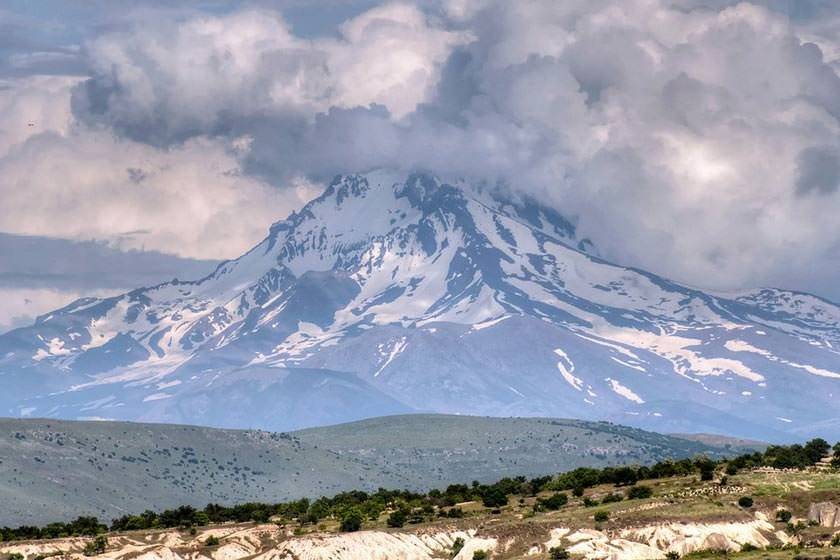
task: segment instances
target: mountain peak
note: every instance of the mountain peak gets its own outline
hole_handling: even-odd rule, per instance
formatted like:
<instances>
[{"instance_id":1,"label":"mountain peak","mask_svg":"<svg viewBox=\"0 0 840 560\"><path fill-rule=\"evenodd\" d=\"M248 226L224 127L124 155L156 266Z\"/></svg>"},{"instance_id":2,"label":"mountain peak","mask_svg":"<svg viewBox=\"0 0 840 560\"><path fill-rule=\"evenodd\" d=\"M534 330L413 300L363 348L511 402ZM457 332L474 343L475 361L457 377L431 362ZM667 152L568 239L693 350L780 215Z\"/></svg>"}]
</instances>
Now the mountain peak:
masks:
<instances>
[{"instance_id":1,"label":"mountain peak","mask_svg":"<svg viewBox=\"0 0 840 560\"><path fill-rule=\"evenodd\" d=\"M197 282L171 282L105 299L86 298L0 337L0 408L8 414L186 422L241 427L243 420L229 405L264 411L246 424L275 429L317 424L338 408L349 418L412 410L491 415L572 415L587 419L610 419L660 431L738 432L740 436L780 440L787 434L840 435L836 391L840 391L840 309L828 301L780 290L762 290L736 295L703 293L645 272L618 266L592 255L590 246L577 238L573 221L529 198L421 173L377 172L337 176L320 196L272 227L268 237L242 257L222 264L213 274ZM309 408L296 410L292 402L305 393ZM280 399L286 408L276 410L264 399Z\"/></svg>"}]
</instances>

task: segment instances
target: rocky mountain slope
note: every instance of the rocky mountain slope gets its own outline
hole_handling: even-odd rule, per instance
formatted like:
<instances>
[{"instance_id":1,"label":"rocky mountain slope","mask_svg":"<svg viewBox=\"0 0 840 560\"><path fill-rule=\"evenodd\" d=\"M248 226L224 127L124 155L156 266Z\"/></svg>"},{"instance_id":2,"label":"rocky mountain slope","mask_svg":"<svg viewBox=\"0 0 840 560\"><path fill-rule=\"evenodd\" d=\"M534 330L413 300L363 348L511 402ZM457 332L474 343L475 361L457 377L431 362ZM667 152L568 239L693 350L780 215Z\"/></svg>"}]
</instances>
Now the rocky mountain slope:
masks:
<instances>
[{"instance_id":1,"label":"rocky mountain slope","mask_svg":"<svg viewBox=\"0 0 840 560\"><path fill-rule=\"evenodd\" d=\"M94 515L107 521L124 514L187 505L202 507L209 503L277 502L304 497L331 496L343 490L407 489L424 490L473 481L492 482L506 476L539 476L583 466L652 463L669 457L680 458L702 453L713 456L726 450L690 441L610 424L535 418L511 419L415 415L376 419L291 433L225 430L179 425L0 419L0 527L74 519L79 514Z\"/></svg>"},{"instance_id":2,"label":"rocky mountain slope","mask_svg":"<svg viewBox=\"0 0 840 560\"><path fill-rule=\"evenodd\" d=\"M713 294L602 260L565 217L532 201L419 174L404 177L376 171L366 175L338 177L322 195L272 228L268 236L252 250L199 281L174 281L105 299L84 299L42 317L35 324L0 335L0 409L11 415L183 422L217 426L289 429L406 411L429 411L462 414L556 416L611 420L666 432L711 432L776 441L814 435L840 439L840 306L810 295L766 288L735 294Z\"/></svg>"}]
</instances>

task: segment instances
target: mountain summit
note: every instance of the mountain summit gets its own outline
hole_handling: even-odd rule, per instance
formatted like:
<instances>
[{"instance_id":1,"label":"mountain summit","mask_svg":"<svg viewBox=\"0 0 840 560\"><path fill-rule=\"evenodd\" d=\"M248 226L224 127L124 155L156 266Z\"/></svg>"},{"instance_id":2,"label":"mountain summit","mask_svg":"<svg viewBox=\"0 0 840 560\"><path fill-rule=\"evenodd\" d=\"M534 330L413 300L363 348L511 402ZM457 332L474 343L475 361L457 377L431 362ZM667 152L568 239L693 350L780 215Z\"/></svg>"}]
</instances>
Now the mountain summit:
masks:
<instances>
[{"instance_id":1,"label":"mountain summit","mask_svg":"<svg viewBox=\"0 0 840 560\"><path fill-rule=\"evenodd\" d=\"M556 416L611 420L659 431L716 432L775 440L813 435L840 437L840 307L814 296L769 288L735 294L712 294L602 260L562 215L529 199L517 199L420 174L375 173L337 177L321 196L270 229L269 236L242 257L224 263L203 280L170 282L105 299L84 298L0 337L0 411L11 415L181 422L216 426L288 429L393 413L421 411L507 416Z\"/></svg>"}]
</instances>

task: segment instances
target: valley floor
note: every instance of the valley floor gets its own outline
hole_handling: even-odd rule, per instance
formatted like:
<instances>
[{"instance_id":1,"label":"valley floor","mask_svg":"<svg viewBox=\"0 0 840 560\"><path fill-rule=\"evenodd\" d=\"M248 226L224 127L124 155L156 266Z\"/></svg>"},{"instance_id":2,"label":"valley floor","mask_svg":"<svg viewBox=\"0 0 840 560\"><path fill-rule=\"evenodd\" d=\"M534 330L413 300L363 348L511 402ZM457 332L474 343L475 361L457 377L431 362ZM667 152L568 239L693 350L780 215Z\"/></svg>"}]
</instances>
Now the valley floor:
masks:
<instances>
[{"instance_id":1,"label":"valley floor","mask_svg":"<svg viewBox=\"0 0 840 560\"><path fill-rule=\"evenodd\" d=\"M644 482L654 493L647 499L625 500L588 507L582 501L599 502L608 494L624 491L609 485L588 488L582 498L573 497L557 511L533 512L538 497L512 496L508 504L495 512L475 502L459 504L466 516L461 519L447 519L394 529L386 527L387 511L378 520L366 521L362 531L341 533L336 521L316 525L282 524L228 524L204 527L196 530L166 530L109 534L106 549L99 557L117 560L381 560L473 559L476 551L485 551L490 559L549 558L551 549L564 549L574 558L621 560L664 559L669 552L679 557L710 558L725 554L738 559L826 558L840 553L840 527L826 527L807 519L812 504L824 502L840 503L840 474L829 472L750 472L728 477L727 483L698 481L694 476ZM27 560L56 556L80 560L90 539L73 538L44 541L0 543L0 558L19 553ZM778 510L790 511L792 517L788 522L776 521ZM755 500L751 508L738 506L738 500L746 495ZM596 512L607 512L607 521L595 522Z\"/></svg>"}]
</instances>

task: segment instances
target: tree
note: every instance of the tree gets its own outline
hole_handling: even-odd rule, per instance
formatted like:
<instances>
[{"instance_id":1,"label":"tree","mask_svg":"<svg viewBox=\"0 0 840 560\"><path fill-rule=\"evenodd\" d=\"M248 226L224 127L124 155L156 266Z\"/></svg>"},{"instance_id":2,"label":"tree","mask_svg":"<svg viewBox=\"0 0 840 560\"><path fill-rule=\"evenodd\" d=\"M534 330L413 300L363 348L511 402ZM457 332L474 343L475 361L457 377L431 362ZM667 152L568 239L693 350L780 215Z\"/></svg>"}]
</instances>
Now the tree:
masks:
<instances>
[{"instance_id":1,"label":"tree","mask_svg":"<svg viewBox=\"0 0 840 560\"><path fill-rule=\"evenodd\" d=\"M406 513L402 510L396 510L390 514L387 520L387 524L389 527L396 528L403 527L405 523L406 519Z\"/></svg>"},{"instance_id":2,"label":"tree","mask_svg":"<svg viewBox=\"0 0 840 560\"><path fill-rule=\"evenodd\" d=\"M354 532L360 530L363 522L363 516L357 508L351 508L345 512L341 519L340 530L343 532Z\"/></svg>"},{"instance_id":3,"label":"tree","mask_svg":"<svg viewBox=\"0 0 840 560\"><path fill-rule=\"evenodd\" d=\"M750 508L752 507L754 502L752 498L748 496L742 496L738 501L738 505L743 508Z\"/></svg>"},{"instance_id":4,"label":"tree","mask_svg":"<svg viewBox=\"0 0 840 560\"><path fill-rule=\"evenodd\" d=\"M636 469L629 467L618 467L613 474L615 486L628 486L636 484L638 480L638 475Z\"/></svg>"},{"instance_id":5,"label":"tree","mask_svg":"<svg viewBox=\"0 0 840 560\"><path fill-rule=\"evenodd\" d=\"M483 503L484 506L490 508L498 508L502 506L507 505L508 501L507 495L499 488L495 486L493 486L486 491L482 497Z\"/></svg>"},{"instance_id":6,"label":"tree","mask_svg":"<svg viewBox=\"0 0 840 560\"><path fill-rule=\"evenodd\" d=\"M575 486L572 491L573 496L577 497L581 497L584 495L585 489L583 486Z\"/></svg>"},{"instance_id":7,"label":"tree","mask_svg":"<svg viewBox=\"0 0 840 560\"><path fill-rule=\"evenodd\" d=\"M807 442L804 447L804 450L809 459L812 464L819 462L822 458L828 454L831 447L826 440L818 437Z\"/></svg>"}]
</instances>

